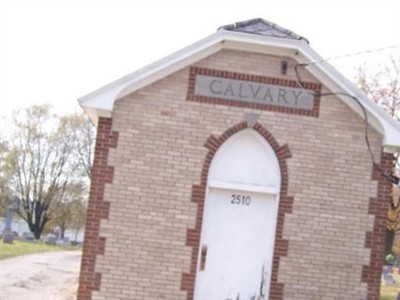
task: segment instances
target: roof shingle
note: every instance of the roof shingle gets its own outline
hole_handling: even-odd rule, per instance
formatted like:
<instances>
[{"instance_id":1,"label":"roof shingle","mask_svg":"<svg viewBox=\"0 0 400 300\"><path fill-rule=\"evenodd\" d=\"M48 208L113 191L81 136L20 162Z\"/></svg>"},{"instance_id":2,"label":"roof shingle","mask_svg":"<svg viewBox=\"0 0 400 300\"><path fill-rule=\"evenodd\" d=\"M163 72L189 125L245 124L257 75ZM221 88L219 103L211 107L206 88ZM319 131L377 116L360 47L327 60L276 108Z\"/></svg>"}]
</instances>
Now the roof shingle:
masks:
<instances>
[{"instance_id":1,"label":"roof shingle","mask_svg":"<svg viewBox=\"0 0 400 300\"><path fill-rule=\"evenodd\" d=\"M298 40L305 40L308 44L309 42L307 39L293 32L279 26L271 22L265 20L261 18L258 18L249 20L246 21L238 22L228 25L222 26L217 30L224 30L240 32L255 34L274 37L281 38L293 39Z\"/></svg>"}]
</instances>

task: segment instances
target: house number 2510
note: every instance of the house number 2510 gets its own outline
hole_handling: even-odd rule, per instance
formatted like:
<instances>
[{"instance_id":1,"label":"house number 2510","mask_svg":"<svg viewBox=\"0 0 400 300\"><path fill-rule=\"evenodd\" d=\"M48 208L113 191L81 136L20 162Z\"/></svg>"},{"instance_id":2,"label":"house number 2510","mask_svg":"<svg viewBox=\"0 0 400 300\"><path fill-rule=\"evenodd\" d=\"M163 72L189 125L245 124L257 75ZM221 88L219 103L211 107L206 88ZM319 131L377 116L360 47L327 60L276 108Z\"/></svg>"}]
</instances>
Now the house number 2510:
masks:
<instances>
[{"instance_id":1,"label":"house number 2510","mask_svg":"<svg viewBox=\"0 0 400 300\"><path fill-rule=\"evenodd\" d=\"M231 204L242 205L244 205L249 206L251 202L251 198L250 196L246 196L237 194L232 194L231 197Z\"/></svg>"}]
</instances>

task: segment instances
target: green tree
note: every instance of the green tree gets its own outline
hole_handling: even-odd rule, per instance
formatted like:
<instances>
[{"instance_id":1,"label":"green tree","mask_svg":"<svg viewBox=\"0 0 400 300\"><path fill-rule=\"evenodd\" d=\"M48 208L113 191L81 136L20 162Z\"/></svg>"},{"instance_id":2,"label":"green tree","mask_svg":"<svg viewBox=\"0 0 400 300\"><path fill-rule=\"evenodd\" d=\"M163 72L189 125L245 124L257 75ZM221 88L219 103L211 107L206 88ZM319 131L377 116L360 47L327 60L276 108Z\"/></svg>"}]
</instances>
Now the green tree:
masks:
<instances>
[{"instance_id":1,"label":"green tree","mask_svg":"<svg viewBox=\"0 0 400 300\"><path fill-rule=\"evenodd\" d=\"M74 230L75 231L74 240L75 242L77 240L77 236L79 232L84 226L86 218L86 203L88 202L78 201L72 201L70 205L71 221L69 227L69 228Z\"/></svg>"},{"instance_id":2,"label":"green tree","mask_svg":"<svg viewBox=\"0 0 400 300\"><path fill-rule=\"evenodd\" d=\"M70 183L65 185L52 203L51 208L53 218L50 220L49 225L50 228L55 228L57 227L60 231L60 237L64 239L65 231L68 229L72 229L79 232L80 229L83 228L84 224L86 209L87 189L84 184L80 183Z\"/></svg>"}]
</instances>

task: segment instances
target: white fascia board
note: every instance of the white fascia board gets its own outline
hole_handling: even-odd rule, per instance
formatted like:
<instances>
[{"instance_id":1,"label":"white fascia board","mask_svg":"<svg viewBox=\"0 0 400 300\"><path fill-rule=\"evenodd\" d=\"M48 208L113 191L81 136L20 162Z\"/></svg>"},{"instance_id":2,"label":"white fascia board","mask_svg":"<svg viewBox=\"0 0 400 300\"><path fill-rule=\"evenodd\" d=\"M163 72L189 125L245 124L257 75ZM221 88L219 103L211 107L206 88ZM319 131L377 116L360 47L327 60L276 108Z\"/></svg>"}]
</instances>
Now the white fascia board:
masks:
<instances>
[{"instance_id":1,"label":"white fascia board","mask_svg":"<svg viewBox=\"0 0 400 300\"><path fill-rule=\"evenodd\" d=\"M97 127L99 117L111 118L111 111L107 110L104 110L87 106L85 107L81 105L85 112L88 116L90 120L95 127Z\"/></svg>"},{"instance_id":2,"label":"white fascia board","mask_svg":"<svg viewBox=\"0 0 400 300\"><path fill-rule=\"evenodd\" d=\"M214 43L200 49L198 48L193 51L186 48L176 53L171 57L167 57L157 63L150 65L149 69L135 77L135 80L123 86L117 95L115 100L122 98L127 95L138 90L183 68L190 64L202 59L217 52L222 49L221 40L215 40Z\"/></svg>"},{"instance_id":3,"label":"white fascia board","mask_svg":"<svg viewBox=\"0 0 400 300\"><path fill-rule=\"evenodd\" d=\"M79 99L80 104L96 124L98 116L109 117L115 101L193 63L224 49L230 49L291 57L301 63L318 62L305 68L314 75L325 86L332 92L343 92L358 98L367 110L369 124L384 135L383 146L389 152L400 151L400 126L385 113L377 104L372 101L334 68L315 52L306 41L263 36L259 35L220 30L215 33L158 61L130 74ZM354 100L346 96L338 95L348 106L364 118L362 110Z\"/></svg>"},{"instance_id":4,"label":"white fascia board","mask_svg":"<svg viewBox=\"0 0 400 300\"><path fill-rule=\"evenodd\" d=\"M282 51L287 52L287 55L292 55L295 51L290 48L296 48L296 43L286 42L282 39L276 38L269 38L258 36L221 30L216 33L171 55L166 57L159 61L133 74L136 75L133 80L124 85L121 90L117 95L115 100L119 99L148 85L173 73L191 64L209 56L223 49L231 49L273 54L278 54L283 55ZM257 46L259 47L258 51L254 48ZM299 42L294 40L294 42Z\"/></svg>"},{"instance_id":5,"label":"white fascia board","mask_svg":"<svg viewBox=\"0 0 400 300\"><path fill-rule=\"evenodd\" d=\"M101 88L78 99L79 103L85 110L89 108L98 109L108 111L112 111L113 105L116 100L145 86L173 72L178 70L186 65L219 51L221 49L222 33L219 31L214 34L157 61L145 67L127 75Z\"/></svg>"},{"instance_id":6,"label":"white fascia board","mask_svg":"<svg viewBox=\"0 0 400 300\"><path fill-rule=\"evenodd\" d=\"M384 136L383 143L384 151L393 152L400 151L400 125L395 122L385 111L374 102L352 83L321 57L311 48L307 45L304 45L300 51L302 54L303 58L299 57L301 63L314 62L318 62L315 64L311 64L305 68L317 78L332 92L341 92L355 97L360 101L367 111L369 124L379 131ZM363 118L364 118L363 112L359 105L356 101L347 96L338 94L337 97L341 98L348 106Z\"/></svg>"},{"instance_id":7,"label":"white fascia board","mask_svg":"<svg viewBox=\"0 0 400 300\"><path fill-rule=\"evenodd\" d=\"M297 50L300 41L268 37L220 30L215 33L158 61L119 79L97 90L78 99L79 103L95 123L97 117L110 115L115 101L129 94L177 71L191 64L215 53L223 49L232 49L271 54L292 56ZM96 115L96 110L102 115Z\"/></svg>"}]
</instances>

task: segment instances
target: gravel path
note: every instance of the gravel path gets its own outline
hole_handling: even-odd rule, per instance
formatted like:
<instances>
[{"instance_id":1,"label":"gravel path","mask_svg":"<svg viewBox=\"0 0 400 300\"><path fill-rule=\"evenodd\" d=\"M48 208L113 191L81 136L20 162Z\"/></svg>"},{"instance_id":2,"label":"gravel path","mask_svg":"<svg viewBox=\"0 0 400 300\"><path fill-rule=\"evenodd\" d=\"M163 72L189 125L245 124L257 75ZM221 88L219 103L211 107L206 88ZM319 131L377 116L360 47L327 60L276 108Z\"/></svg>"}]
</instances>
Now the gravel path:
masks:
<instances>
[{"instance_id":1,"label":"gravel path","mask_svg":"<svg viewBox=\"0 0 400 300\"><path fill-rule=\"evenodd\" d=\"M29 255L0 261L0 299L5 300L75 300L76 294L81 256L81 252L77 251L70 251L66 252L51 252L40 254Z\"/></svg>"}]
</instances>

